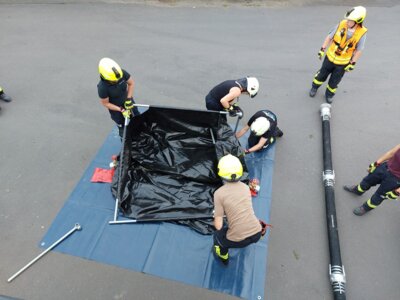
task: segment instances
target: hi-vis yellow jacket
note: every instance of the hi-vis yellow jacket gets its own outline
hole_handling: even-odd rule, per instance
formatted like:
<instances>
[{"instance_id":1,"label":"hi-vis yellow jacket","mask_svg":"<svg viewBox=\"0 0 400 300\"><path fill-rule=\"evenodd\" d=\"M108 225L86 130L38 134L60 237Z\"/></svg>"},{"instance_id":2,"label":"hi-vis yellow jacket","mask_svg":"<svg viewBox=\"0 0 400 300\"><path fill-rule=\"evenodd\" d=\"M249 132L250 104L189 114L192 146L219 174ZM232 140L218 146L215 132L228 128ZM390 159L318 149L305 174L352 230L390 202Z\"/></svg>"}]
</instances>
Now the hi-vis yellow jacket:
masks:
<instances>
[{"instance_id":1,"label":"hi-vis yellow jacket","mask_svg":"<svg viewBox=\"0 0 400 300\"><path fill-rule=\"evenodd\" d=\"M347 19L340 22L335 34L332 42L327 52L327 56L330 61L335 64L340 65L345 65L349 63L353 55L353 53L357 44L363 35L367 32L367 28L358 26L353 35L350 39L346 41L348 27L347 29Z\"/></svg>"}]
</instances>

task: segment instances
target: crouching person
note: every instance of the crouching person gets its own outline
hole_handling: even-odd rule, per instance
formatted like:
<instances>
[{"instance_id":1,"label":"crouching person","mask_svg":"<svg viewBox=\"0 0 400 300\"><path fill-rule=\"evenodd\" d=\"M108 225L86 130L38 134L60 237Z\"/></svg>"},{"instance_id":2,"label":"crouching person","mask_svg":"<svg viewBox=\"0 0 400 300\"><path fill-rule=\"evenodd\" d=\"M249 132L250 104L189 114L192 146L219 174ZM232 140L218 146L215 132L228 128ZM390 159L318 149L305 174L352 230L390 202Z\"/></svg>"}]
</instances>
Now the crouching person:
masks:
<instances>
[{"instance_id":1,"label":"crouching person","mask_svg":"<svg viewBox=\"0 0 400 300\"><path fill-rule=\"evenodd\" d=\"M214 225L217 230L214 234L214 240L213 253L227 266L229 259L229 248L242 248L247 246L252 243L256 243L265 232L264 229L255 215L252 204L252 200L249 188L247 185L239 181L243 174L243 168L240 160L236 157L229 154L220 159L218 166L218 174L225 184L215 191L214 196ZM224 227L223 220L225 214L227 222L227 227Z\"/></svg>"},{"instance_id":2,"label":"crouching person","mask_svg":"<svg viewBox=\"0 0 400 300\"><path fill-rule=\"evenodd\" d=\"M249 120L246 126L245 126L235 134L238 139L241 137L250 129L250 134L248 140L248 149L245 149L245 153L250 153L262 150L267 148L275 143L277 137L282 137L283 133L277 125L277 118L275 114L271 111L267 110L261 110L254 114Z\"/></svg>"}]
</instances>

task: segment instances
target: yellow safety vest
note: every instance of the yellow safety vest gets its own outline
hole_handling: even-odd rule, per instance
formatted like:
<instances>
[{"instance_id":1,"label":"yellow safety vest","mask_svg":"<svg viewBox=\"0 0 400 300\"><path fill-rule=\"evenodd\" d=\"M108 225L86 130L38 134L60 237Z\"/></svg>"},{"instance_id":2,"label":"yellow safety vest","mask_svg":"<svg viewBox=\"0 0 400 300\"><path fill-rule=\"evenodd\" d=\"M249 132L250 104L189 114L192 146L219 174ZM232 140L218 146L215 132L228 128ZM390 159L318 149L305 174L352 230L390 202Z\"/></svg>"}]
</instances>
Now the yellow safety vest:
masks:
<instances>
[{"instance_id":1,"label":"yellow safety vest","mask_svg":"<svg viewBox=\"0 0 400 300\"><path fill-rule=\"evenodd\" d=\"M347 35L347 19L340 22L336 32L333 38L333 40L327 52L327 56L330 61L335 64L340 65L345 65L349 63L352 57L357 44L363 35L367 32L367 28L358 26L354 33L352 37L346 41Z\"/></svg>"}]
</instances>

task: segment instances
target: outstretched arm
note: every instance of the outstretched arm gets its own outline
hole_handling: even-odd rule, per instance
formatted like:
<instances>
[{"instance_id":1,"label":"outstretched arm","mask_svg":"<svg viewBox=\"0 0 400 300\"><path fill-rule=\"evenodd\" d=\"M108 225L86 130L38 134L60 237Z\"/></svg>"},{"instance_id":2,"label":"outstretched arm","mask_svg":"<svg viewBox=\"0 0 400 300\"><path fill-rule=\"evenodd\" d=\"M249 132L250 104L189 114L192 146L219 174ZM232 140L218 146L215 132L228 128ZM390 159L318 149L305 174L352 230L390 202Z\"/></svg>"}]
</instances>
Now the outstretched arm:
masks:
<instances>
[{"instance_id":1,"label":"outstretched arm","mask_svg":"<svg viewBox=\"0 0 400 300\"><path fill-rule=\"evenodd\" d=\"M121 112L121 107L120 107L109 102L109 98L102 98L100 99L103 106L110 110L117 111Z\"/></svg>"},{"instance_id":2,"label":"outstretched arm","mask_svg":"<svg viewBox=\"0 0 400 300\"><path fill-rule=\"evenodd\" d=\"M383 163L384 162L393 157L393 156L400 148L400 144L399 144L393 148L377 159L379 160L375 161L379 164Z\"/></svg>"},{"instance_id":3,"label":"outstretched arm","mask_svg":"<svg viewBox=\"0 0 400 300\"><path fill-rule=\"evenodd\" d=\"M240 131L236 132L236 136L238 139L244 135L250 128L247 124L246 126L241 129Z\"/></svg>"},{"instance_id":4,"label":"outstretched arm","mask_svg":"<svg viewBox=\"0 0 400 300\"><path fill-rule=\"evenodd\" d=\"M263 137L261 137L259 141L256 145L252 147L247 150L249 153L257 151L263 148L264 144L265 145L267 141L267 139Z\"/></svg>"}]
</instances>

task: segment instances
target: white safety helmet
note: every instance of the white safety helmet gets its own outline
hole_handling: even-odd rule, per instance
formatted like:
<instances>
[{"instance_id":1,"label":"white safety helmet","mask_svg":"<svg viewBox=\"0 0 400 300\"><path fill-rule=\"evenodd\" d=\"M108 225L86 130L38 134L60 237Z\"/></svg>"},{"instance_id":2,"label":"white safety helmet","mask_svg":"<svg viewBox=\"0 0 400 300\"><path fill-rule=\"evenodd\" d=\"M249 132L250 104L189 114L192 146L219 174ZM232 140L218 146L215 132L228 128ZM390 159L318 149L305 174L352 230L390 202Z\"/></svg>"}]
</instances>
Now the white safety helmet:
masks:
<instances>
[{"instance_id":1,"label":"white safety helmet","mask_svg":"<svg viewBox=\"0 0 400 300\"><path fill-rule=\"evenodd\" d=\"M251 98L255 97L257 94L259 90L259 82L257 78L253 77L247 77L247 91L249 94Z\"/></svg>"},{"instance_id":2,"label":"white safety helmet","mask_svg":"<svg viewBox=\"0 0 400 300\"><path fill-rule=\"evenodd\" d=\"M344 16L346 20L350 20L355 22L358 24L362 23L365 19L366 15L366 8L362 6L356 6L358 7L353 7L352 9L347 12L346 12L345 16Z\"/></svg>"},{"instance_id":3,"label":"white safety helmet","mask_svg":"<svg viewBox=\"0 0 400 300\"><path fill-rule=\"evenodd\" d=\"M261 136L262 135L269 130L270 126L270 121L265 117L259 117L252 123L250 128L252 133L257 136Z\"/></svg>"}]
</instances>

